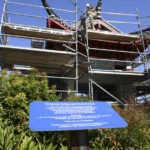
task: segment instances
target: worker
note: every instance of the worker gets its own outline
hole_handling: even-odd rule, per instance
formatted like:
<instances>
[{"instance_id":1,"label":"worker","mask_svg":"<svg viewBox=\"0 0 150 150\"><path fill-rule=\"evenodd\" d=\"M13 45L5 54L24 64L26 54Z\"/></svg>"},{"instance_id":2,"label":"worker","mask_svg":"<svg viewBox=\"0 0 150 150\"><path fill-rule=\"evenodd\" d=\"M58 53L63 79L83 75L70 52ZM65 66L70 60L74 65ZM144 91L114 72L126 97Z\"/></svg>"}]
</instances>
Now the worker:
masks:
<instances>
[{"instance_id":1,"label":"worker","mask_svg":"<svg viewBox=\"0 0 150 150\"><path fill-rule=\"evenodd\" d=\"M86 5L87 9L87 15L89 18L91 26L91 28L95 30L94 23L93 24L94 19L97 15L96 9L91 5L87 3Z\"/></svg>"}]
</instances>

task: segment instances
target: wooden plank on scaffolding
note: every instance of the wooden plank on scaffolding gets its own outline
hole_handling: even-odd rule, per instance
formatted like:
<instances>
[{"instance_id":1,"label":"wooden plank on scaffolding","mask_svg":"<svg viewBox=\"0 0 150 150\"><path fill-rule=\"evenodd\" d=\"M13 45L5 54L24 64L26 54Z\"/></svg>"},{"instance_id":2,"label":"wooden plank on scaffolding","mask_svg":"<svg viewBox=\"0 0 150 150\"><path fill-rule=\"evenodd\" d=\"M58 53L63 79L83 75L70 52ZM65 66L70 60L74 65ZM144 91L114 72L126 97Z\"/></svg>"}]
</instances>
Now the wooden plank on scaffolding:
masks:
<instances>
[{"instance_id":1,"label":"wooden plank on scaffolding","mask_svg":"<svg viewBox=\"0 0 150 150\"><path fill-rule=\"evenodd\" d=\"M54 64L59 65L66 64L70 59L69 57L65 57L59 58L52 55L53 56L46 56L46 54L44 58L44 56L35 56L27 54L23 54L25 55L21 54L14 53L12 54L13 53L6 54L2 52L1 54L3 59L4 60L8 61L11 60L15 60L19 62L19 61L26 62L32 62L30 63L35 62L47 64Z\"/></svg>"},{"instance_id":2,"label":"wooden plank on scaffolding","mask_svg":"<svg viewBox=\"0 0 150 150\"><path fill-rule=\"evenodd\" d=\"M21 65L32 66L38 69L39 68L43 68L43 66L46 67L45 71L48 70L50 70L51 66L53 68L55 68L53 72L54 74L59 72L59 73L66 70L67 69L71 69L71 67L65 67L68 63L74 56L74 53L62 51L47 50L43 49L44 50L38 49L29 48L6 46L0 46L0 54L2 58L2 64L19 65Z\"/></svg>"},{"instance_id":3,"label":"wooden plank on scaffolding","mask_svg":"<svg viewBox=\"0 0 150 150\"><path fill-rule=\"evenodd\" d=\"M146 75L142 72L134 72L120 71L122 70L118 71L113 71L107 70L109 71L103 70L92 70L88 72L91 74L91 78L99 84L114 85L125 85L131 83L133 83L137 81L144 81L146 79ZM81 77L79 82L81 83L79 84L83 84L87 83L88 75L85 71L85 74ZM80 70L79 71L80 73Z\"/></svg>"},{"instance_id":4,"label":"wooden plank on scaffolding","mask_svg":"<svg viewBox=\"0 0 150 150\"><path fill-rule=\"evenodd\" d=\"M3 24L2 27L2 31L6 34L22 36L37 38L50 39L57 40L70 41L74 34L73 31L69 31L57 29L47 28L40 28L32 26L28 26L13 24Z\"/></svg>"},{"instance_id":5,"label":"wooden plank on scaffolding","mask_svg":"<svg viewBox=\"0 0 150 150\"><path fill-rule=\"evenodd\" d=\"M127 84L132 83L138 81L142 81L146 79L146 77L144 73L142 72L135 72L119 71L109 71L97 70L94 70L90 71L91 75L93 79L94 80L98 82L96 83L105 84Z\"/></svg>"},{"instance_id":6,"label":"wooden plank on scaffolding","mask_svg":"<svg viewBox=\"0 0 150 150\"><path fill-rule=\"evenodd\" d=\"M116 41L125 42L129 42L137 40L140 38L139 35L130 34L120 33L116 33L107 31L93 30L87 30L88 36L89 39L93 39L106 40Z\"/></svg>"},{"instance_id":7,"label":"wooden plank on scaffolding","mask_svg":"<svg viewBox=\"0 0 150 150\"><path fill-rule=\"evenodd\" d=\"M41 67L37 66L36 69L38 69L39 72L47 72L45 73L53 75L60 74L62 70L61 70L57 68L52 68L51 66L47 67ZM11 66L13 67L9 70L22 71L23 73L26 72L24 73L28 73L34 68L36 67L24 66Z\"/></svg>"}]
</instances>

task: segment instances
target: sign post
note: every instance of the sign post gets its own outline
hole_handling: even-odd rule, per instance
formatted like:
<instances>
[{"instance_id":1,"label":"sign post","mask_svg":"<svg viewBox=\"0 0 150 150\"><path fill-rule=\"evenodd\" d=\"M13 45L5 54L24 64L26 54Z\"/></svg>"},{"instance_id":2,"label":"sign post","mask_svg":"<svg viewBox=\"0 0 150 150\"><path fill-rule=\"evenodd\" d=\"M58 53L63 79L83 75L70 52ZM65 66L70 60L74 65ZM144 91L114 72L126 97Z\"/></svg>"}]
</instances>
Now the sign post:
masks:
<instances>
[{"instance_id":1,"label":"sign post","mask_svg":"<svg viewBox=\"0 0 150 150\"><path fill-rule=\"evenodd\" d=\"M88 134L88 130L78 130L74 131L69 131L68 134L68 150L89 150L89 145Z\"/></svg>"},{"instance_id":2,"label":"sign post","mask_svg":"<svg viewBox=\"0 0 150 150\"><path fill-rule=\"evenodd\" d=\"M104 102L47 102L38 101L30 103L29 120L29 126L31 130L38 131L69 131L68 136L69 150L88 150L88 129L107 128L116 128L125 127L128 125L127 124L110 105Z\"/></svg>"}]
</instances>

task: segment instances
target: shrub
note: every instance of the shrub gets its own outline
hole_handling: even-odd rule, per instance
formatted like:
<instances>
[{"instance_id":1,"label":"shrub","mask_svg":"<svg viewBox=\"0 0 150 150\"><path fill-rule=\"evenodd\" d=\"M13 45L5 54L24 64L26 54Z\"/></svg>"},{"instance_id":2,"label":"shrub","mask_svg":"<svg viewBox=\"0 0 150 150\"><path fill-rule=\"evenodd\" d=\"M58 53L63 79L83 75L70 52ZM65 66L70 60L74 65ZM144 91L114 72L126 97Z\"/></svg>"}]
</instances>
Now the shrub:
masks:
<instances>
[{"instance_id":1,"label":"shrub","mask_svg":"<svg viewBox=\"0 0 150 150\"><path fill-rule=\"evenodd\" d=\"M137 150L149 150L150 148L150 125L148 121L149 119L148 113L149 107L145 107L143 104L135 105L131 104L133 105L128 105L123 109L118 106L120 105L115 105L113 106L118 113L128 122L128 126L126 128L106 129L93 130L89 131L89 135L90 139L91 147L93 149L96 147L100 146L104 148L104 149L115 150L130 150L128 149Z\"/></svg>"},{"instance_id":2,"label":"shrub","mask_svg":"<svg viewBox=\"0 0 150 150\"><path fill-rule=\"evenodd\" d=\"M37 138L30 136L30 137L26 135L25 134L25 133L18 134L16 135L14 131L15 128L13 126L9 126L8 122L6 121L2 122L2 119L0 119L0 150L56 150L57 145L54 146L52 143L48 143L48 144L44 141L40 142Z\"/></svg>"},{"instance_id":3,"label":"shrub","mask_svg":"<svg viewBox=\"0 0 150 150\"><path fill-rule=\"evenodd\" d=\"M28 76L22 75L21 76L18 72L14 72L8 73L7 70L2 70L0 73L0 110L3 109L3 114L2 112L1 116L4 120L8 119L9 124L15 126L19 133L23 130L27 130L28 128L29 108L29 103L33 101L58 101L58 98L54 89L50 90L49 89L48 85L48 81L46 77L41 78L36 76L39 75L46 75L44 74L36 73L35 71L31 72Z\"/></svg>"}]
</instances>

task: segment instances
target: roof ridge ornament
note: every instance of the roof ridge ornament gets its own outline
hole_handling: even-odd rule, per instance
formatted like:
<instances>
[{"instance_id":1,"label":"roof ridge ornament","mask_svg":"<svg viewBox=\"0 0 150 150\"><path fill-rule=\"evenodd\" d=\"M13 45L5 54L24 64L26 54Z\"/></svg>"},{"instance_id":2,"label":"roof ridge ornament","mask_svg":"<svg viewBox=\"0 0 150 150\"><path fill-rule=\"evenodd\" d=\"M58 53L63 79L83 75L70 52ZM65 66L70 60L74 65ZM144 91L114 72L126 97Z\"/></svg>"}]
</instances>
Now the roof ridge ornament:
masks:
<instances>
[{"instance_id":1,"label":"roof ridge ornament","mask_svg":"<svg viewBox=\"0 0 150 150\"><path fill-rule=\"evenodd\" d=\"M98 2L96 8L97 14L97 18L101 18L101 12L102 0L98 0Z\"/></svg>"},{"instance_id":2,"label":"roof ridge ornament","mask_svg":"<svg viewBox=\"0 0 150 150\"><path fill-rule=\"evenodd\" d=\"M62 19L53 11L54 10L50 8L52 7L47 3L47 0L41 0L41 1L47 12L49 16L55 20L56 20L63 25L69 29L70 29L70 26Z\"/></svg>"}]
</instances>

